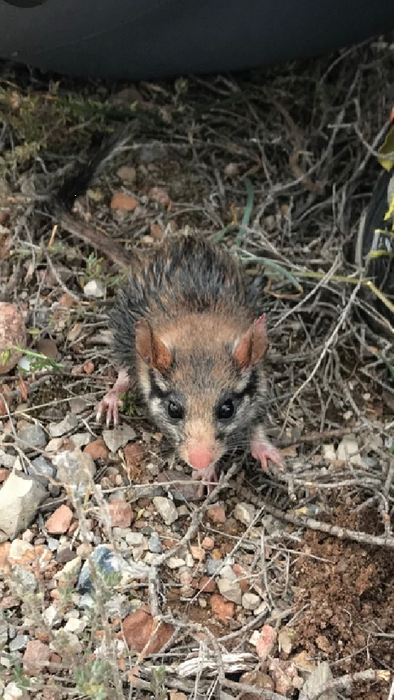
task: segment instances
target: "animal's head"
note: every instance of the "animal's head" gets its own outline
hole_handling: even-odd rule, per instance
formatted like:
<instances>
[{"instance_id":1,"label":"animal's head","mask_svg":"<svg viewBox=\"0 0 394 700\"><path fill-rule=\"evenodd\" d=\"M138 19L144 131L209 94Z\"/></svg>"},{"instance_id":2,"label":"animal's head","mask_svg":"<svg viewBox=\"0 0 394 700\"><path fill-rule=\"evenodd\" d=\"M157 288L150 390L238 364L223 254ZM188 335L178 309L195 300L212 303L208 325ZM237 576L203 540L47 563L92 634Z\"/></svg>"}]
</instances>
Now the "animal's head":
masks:
<instances>
[{"instance_id":1,"label":"animal's head","mask_svg":"<svg viewBox=\"0 0 394 700\"><path fill-rule=\"evenodd\" d=\"M202 470L214 465L229 448L246 442L249 428L255 419L258 409L257 397L263 393L265 387L261 364L268 345L265 317L261 316L247 327L243 325L241 331L233 319L225 321L218 320L217 316L208 314L188 317L175 327L155 331L146 319L135 323L135 333L140 385L153 419L160 429L176 446L180 457L195 469Z\"/></svg>"}]
</instances>

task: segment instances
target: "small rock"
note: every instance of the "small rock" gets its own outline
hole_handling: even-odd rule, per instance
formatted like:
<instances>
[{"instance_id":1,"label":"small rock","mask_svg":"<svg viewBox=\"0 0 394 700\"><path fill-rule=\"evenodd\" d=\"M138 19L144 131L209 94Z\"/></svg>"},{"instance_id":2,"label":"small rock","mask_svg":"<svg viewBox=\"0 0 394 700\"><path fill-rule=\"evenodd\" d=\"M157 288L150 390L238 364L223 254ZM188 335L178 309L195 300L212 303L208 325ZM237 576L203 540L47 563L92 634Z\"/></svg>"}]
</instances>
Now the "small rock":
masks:
<instances>
[{"instance_id":1,"label":"small rock","mask_svg":"<svg viewBox=\"0 0 394 700\"><path fill-rule=\"evenodd\" d=\"M128 534L127 534L125 539L126 539L127 544L132 547L138 547L143 545L144 543L144 535L140 532L132 532Z\"/></svg>"},{"instance_id":2,"label":"small rock","mask_svg":"<svg viewBox=\"0 0 394 700\"><path fill-rule=\"evenodd\" d=\"M86 622L84 620L76 618L70 618L64 627L64 630L67 632L75 633L77 636L82 634L86 626Z\"/></svg>"},{"instance_id":3,"label":"small rock","mask_svg":"<svg viewBox=\"0 0 394 700\"><path fill-rule=\"evenodd\" d=\"M153 503L155 508L162 518L166 525L170 526L173 523L178 519L178 512L175 505L172 501L167 498L159 496L153 497Z\"/></svg>"},{"instance_id":4,"label":"small rock","mask_svg":"<svg viewBox=\"0 0 394 700\"><path fill-rule=\"evenodd\" d=\"M90 439L90 433L86 432L79 432L73 434L71 439L72 439L73 444L77 447L81 448L86 446L89 443Z\"/></svg>"},{"instance_id":5,"label":"small rock","mask_svg":"<svg viewBox=\"0 0 394 700\"><path fill-rule=\"evenodd\" d=\"M145 451L142 445L136 442L132 442L127 444L124 449L124 457L126 461L128 469L133 469L141 466L144 461L145 457Z\"/></svg>"},{"instance_id":6,"label":"small rock","mask_svg":"<svg viewBox=\"0 0 394 700\"><path fill-rule=\"evenodd\" d=\"M60 582L58 583L65 585L69 585L78 576L81 566L82 562L80 557L76 556L65 564L62 569L55 574L54 578Z\"/></svg>"},{"instance_id":7,"label":"small rock","mask_svg":"<svg viewBox=\"0 0 394 700\"><path fill-rule=\"evenodd\" d=\"M23 317L16 307L9 303L5 302L0 302L0 375L7 374L18 362L22 354L21 350L15 348L25 348L26 344L26 329Z\"/></svg>"},{"instance_id":8,"label":"small rock","mask_svg":"<svg viewBox=\"0 0 394 700\"><path fill-rule=\"evenodd\" d=\"M0 543L13 538L23 530L27 528L36 515L37 510L40 505L46 498L48 494L45 488L34 479L32 479L22 472L16 471L12 471L9 477L0 490Z\"/></svg>"},{"instance_id":9,"label":"small rock","mask_svg":"<svg viewBox=\"0 0 394 700\"><path fill-rule=\"evenodd\" d=\"M101 281L97 280L90 280L84 287L83 292L85 297L92 298L103 298L106 292L105 287Z\"/></svg>"},{"instance_id":10,"label":"small rock","mask_svg":"<svg viewBox=\"0 0 394 700\"><path fill-rule=\"evenodd\" d=\"M91 554L92 550L92 545L88 542L83 542L77 547L76 551L77 555L83 559L87 559L90 554Z\"/></svg>"},{"instance_id":11,"label":"small rock","mask_svg":"<svg viewBox=\"0 0 394 700\"><path fill-rule=\"evenodd\" d=\"M71 655L80 654L83 650L82 644L76 635L71 632L67 632L64 628L54 631L53 632L53 639L50 645L51 650L58 652L62 655L67 654Z\"/></svg>"},{"instance_id":12,"label":"small rock","mask_svg":"<svg viewBox=\"0 0 394 700\"><path fill-rule=\"evenodd\" d=\"M128 616L123 622L123 633L129 649L140 653L143 649L145 654L149 655L158 653L171 637L174 631L172 626L167 623L162 623L156 624L149 611L145 608L137 611Z\"/></svg>"},{"instance_id":13,"label":"small rock","mask_svg":"<svg viewBox=\"0 0 394 700\"><path fill-rule=\"evenodd\" d=\"M330 462L334 462L337 458L337 454L335 448L333 444L324 444L322 447L323 458Z\"/></svg>"},{"instance_id":14,"label":"small rock","mask_svg":"<svg viewBox=\"0 0 394 700\"><path fill-rule=\"evenodd\" d=\"M50 628L52 628L54 624L60 620L60 614L58 610L53 603L46 608L42 614L43 619L46 625Z\"/></svg>"},{"instance_id":15,"label":"small rock","mask_svg":"<svg viewBox=\"0 0 394 700\"><path fill-rule=\"evenodd\" d=\"M222 567L223 563L221 560L209 559L207 562L206 571L208 576L214 576L218 574Z\"/></svg>"},{"instance_id":16,"label":"small rock","mask_svg":"<svg viewBox=\"0 0 394 700\"><path fill-rule=\"evenodd\" d=\"M116 454L119 449L123 447L129 442L135 439L136 435L135 430L131 427L127 425L123 425L119 427L112 430L103 430L102 435L105 443L108 448L112 453Z\"/></svg>"},{"instance_id":17,"label":"small rock","mask_svg":"<svg viewBox=\"0 0 394 700\"><path fill-rule=\"evenodd\" d=\"M26 560L29 556L33 555L32 558L34 558L34 549L33 545L28 542L21 539L14 539L11 543L9 551L9 558L12 559L13 563L19 563L23 560Z\"/></svg>"},{"instance_id":18,"label":"small rock","mask_svg":"<svg viewBox=\"0 0 394 700\"><path fill-rule=\"evenodd\" d=\"M67 532L71 524L73 516L72 510L67 506L63 504L58 508L54 512L49 518L46 522L46 527L47 531L51 534L63 534Z\"/></svg>"},{"instance_id":19,"label":"small rock","mask_svg":"<svg viewBox=\"0 0 394 700\"><path fill-rule=\"evenodd\" d=\"M337 453L337 459L342 461L349 462L354 465L362 466L362 458L359 452L359 446L357 440L353 434L349 434L344 437L338 446Z\"/></svg>"},{"instance_id":20,"label":"small rock","mask_svg":"<svg viewBox=\"0 0 394 700\"><path fill-rule=\"evenodd\" d=\"M292 695L295 689L299 689L303 685L303 681L298 674L295 664L289 661L274 658L270 660L268 668L271 676L275 683L275 690L282 697L288 697Z\"/></svg>"},{"instance_id":21,"label":"small rock","mask_svg":"<svg viewBox=\"0 0 394 700\"><path fill-rule=\"evenodd\" d=\"M256 650L259 658L263 661L270 655L277 638L277 633L275 629L269 625L265 624L262 629L258 640L256 644Z\"/></svg>"},{"instance_id":22,"label":"small rock","mask_svg":"<svg viewBox=\"0 0 394 700\"><path fill-rule=\"evenodd\" d=\"M167 208L170 205L171 201L167 191L161 187L152 187L148 194L149 198L156 202L163 207Z\"/></svg>"},{"instance_id":23,"label":"small rock","mask_svg":"<svg viewBox=\"0 0 394 700\"><path fill-rule=\"evenodd\" d=\"M15 637L9 644L9 649L10 653L11 653L25 649L29 641L29 636L27 635L20 634Z\"/></svg>"},{"instance_id":24,"label":"small rock","mask_svg":"<svg viewBox=\"0 0 394 700\"><path fill-rule=\"evenodd\" d=\"M291 630L285 627L279 631L278 638L278 642L279 650L288 656L289 656L292 650L293 643L292 640L292 635Z\"/></svg>"},{"instance_id":25,"label":"small rock","mask_svg":"<svg viewBox=\"0 0 394 700\"><path fill-rule=\"evenodd\" d=\"M159 536L156 532L153 532L149 538L148 543L148 545L149 551L155 554L161 554L163 550L162 544L161 540Z\"/></svg>"},{"instance_id":26,"label":"small rock","mask_svg":"<svg viewBox=\"0 0 394 700\"><path fill-rule=\"evenodd\" d=\"M206 536L204 538L202 542L202 546L205 550L210 551L213 549L214 549L215 543L214 539L210 537Z\"/></svg>"},{"instance_id":27,"label":"small rock","mask_svg":"<svg viewBox=\"0 0 394 700\"><path fill-rule=\"evenodd\" d=\"M98 576L104 576L117 571L120 572L122 569L127 568L127 562L121 557L102 545L100 545L93 551L92 558ZM93 589L93 583L90 572L90 565L88 560L86 560L83 566L78 579L78 588L80 593L90 593Z\"/></svg>"},{"instance_id":28,"label":"small rock","mask_svg":"<svg viewBox=\"0 0 394 700\"><path fill-rule=\"evenodd\" d=\"M7 472L8 471L13 469L15 462L16 458L17 459L16 455L10 454L7 453L2 450L0 450L0 466L5 467ZM8 473L7 476L8 478ZM4 478L3 481L5 480Z\"/></svg>"},{"instance_id":29,"label":"small rock","mask_svg":"<svg viewBox=\"0 0 394 700\"><path fill-rule=\"evenodd\" d=\"M112 197L110 205L112 209L127 211L133 211L139 204L138 200L134 197L127 194L123 192L116 192Z\"/></svg>"},{"instance_id":30,"label":"small rock","mask_svg":"<svg viewBox=\"0 0 394 700\"><path fill-rule=\"evenodd\" d=\"M90 403L87 399L82 396L77 396L70 399L69 402L70 411L75 414L79 414L89 408Z\"/></svg>"},{"instance_id":31,"label":"small rock","mask_svg":"<svg viewBox=\"0 0 394 700\"><path fill-rule=\"evenodd\" d=\"M23 658L23 669L26 674L32 676L36 676L43 672L44 668L48 665L50 654L50 650L47 645L38 640L30 640L27 645Z\"/></svg>"},{"instance_id":32,"label":"small rock","mask_svg":"<svg viewBox=\"0 0 394 700\"><path fill-rule=\"evenodd\" d=\"M225 523L227 519L225 511L223 507L218 505L212 507L207 510L207 515L210 520L214 523L218 524Z\"/></svg>"},{"instance_id":33,"label":"small rock","mask_svg":"<svg viewBox=\"0 0 394 700\"><path fill-rule=\"evenodd\" d=\"M47 459L42 456L39 456L31 461L27 466L27 473L35 479L45 487L48 485L49 479L54 479L56 476L56 469L52 463Z\"/></svg>"},{"instance_id":34,"label":"small rock","mask_svg":"<svg viewBox=\"0 0 394 700\"><path fill-rule=\"evenodd\" d=\"M61 564L65 564L75 559L77 555L75 551L71 547L71 546L68 542L66 545L62 545L58 550L56 557L57 563Z\"/></svg>"},{"instance_id":35,"label":"small rock","mask_svg":"<svg viewBox=\"0 0 394 700\"><path fill-rule=\"evenodd\" d=\"M84 448L84 453L90 454L93 460L102 459L108 459L109 453L104 441L102 438L100 438L90 443Z\"/></svg>"},{"instance_id":36,"label":"small rock","mask_svg":"<svg viewBox=\"0 0 394 700\"><path fill-rule=\"evenodd\" d=\"M48 427L49 432L52 438L62 437L62 436L71 432L78 426L78 417L71 413L68 413L63 420L57 423L50 423Z\"/></svg>"},{"instance_id":37,"label":"small rock","mask_svg":"<svg viewBox=\"0 0 394 700\"><path fill-rule=\"evenodd\" d=\"M248 685L252 685L254 688L259 689L271 691L271 693L275 690L275 686L274 682L269 675L259 670L256 670L242 674L240 681ZM263 696L266 696L265 692Z\"/></svg>"},{"instance_id":38,"label":"small rock","mask_svg":"<svg viewBox=\"0 0 394 700\"><path fill-rule=\"evenodd\" d=\"M249 589L248 571L237 563L235 563L232 568L234 574L238 582L243 593L247 593ZM228 577L231 578L231 576Z\"/></svg>"},{"instance_id":39,"label":"small rock","mask_svg":"<svg viewBox=\"0 0 394 700\"><path fill-rule=\"evenodd\" d=\"M117 174L118 177L125 182L130 183L134 183L136 179L136 170L134 167L130 166L123 166L118 169Z\"/></svg>"},{"instance_id":40,"label":"small rock","mask_svg":"<svg viewBox=\"0 0 394 700\"><path fill-rule=\"evenodd\" d=\"M246 610L252 611L256 610L259 605L261 601L260 597L258 595L251 593L245 593L242 597L242 607Z\"/></svg>"},{"instance_id":41,"label":"small rock","mask_svg":"<svg viewBox=\"0 0 394 700\"><path fill-rule=\"evenodd\" d=\"M213 594L210 599L211 609L215 616L220 620L224 622L234 617L234 603L229 601L225 600L222 595L217 594Z\"/></svg>"},{"instance_id":42,"label":"small rock","mask_svg":"<svg viewBox=\"0 0 394 700\"><path fill-rule=\"evenodd\" d=\"M197 546L191 545L190 548L191 553L193 558L194 559L198 561L202 561L205 559L206 553L202 548Z\"/></svg>"},{"instance_id":43,"label":"small rock","mask_svg":"<svg viewBox=\"0 0 394 700\"><path fill-rule=\"evenodd\" d=\"M202 577L198 583L198 588L201 592L208 593L212 593L216 590L216 585L215 581L211 578L205 576L203 577Z\"/></svg>"},{"instance_id":44,"label":"small rock","mask_svg":"<svg viewBox=\"0 0 394 700\"><path fill-rule=\"evenodd\" d=\"M166 145L159 141L154 141L151 143L142 145L139 151L139 159L141 163L151 163L156 161L160 161L164 160L168 158L168 149Z\"/></svg>"},{"instance_id":45,"label":"small rock","mask_svg":"<svg viewBox=\"0 0 394 700\"><path fill-rule=\"evenodd\" d=\"M19 429L17 433L17 441L23 448L27 445L31 447L38 447L43 448L47 443L47 438L46 434L42 428L37 424L28 424Z\"/></svg>"},{"instance_id":46,"label":"small rock","mask_svg":"<svg viewBox=\"0 0 394 700\"><path fill-rule=\"evenodd\" d=\"M238 577L237 573L234 571L234 567L230 564L226 564L221 568L220 573L221 578L227 578L227 579L232 581L236 581Z\"/></svg>"},{"instance_id":47,"label":"small rock","mask_svg":"<svg viewBox=\"0 0 394 700\"><path fill-rule=\"evenodd\" d=\"M254 615L257 617L264 613L266 613L268 614L269 609L268 604L266 601L262 601L258 607L254 610Z\"/></svg>"},{"instance_id":48,"label":"small rock","mask_svg":"<svg viewBox=\"0 0 394 700\"><path fill-rule=\"evenodd\" d=\"M168 568L172 569L176 569L185 566L185 560L181 558L175 557L171 557L166 561Z\"/></svg>"},{"instance_id":49,"label":"small rock","mask_svg":"<svg viewBox=\"0 0 394 700\"><path fill-rule=\"evenodd\" d=\"M2 696L3 700L28 700L29 696L27 692L18 687L18 685L14 682L10 682L4 689L4 693Z\"/></svg>"},{"instance_id":50,"label":"small rock","mask_svg":"<svg viewBox=\"0 0 394 700\"><path fill-rule=\"evenodd\" d=\"M110 502L108 506L111 522L111 526L114 527L126 528L130 527L132 521L134 517L134 514L130 504L125 502L126 501L118 499Z\"/></svg>"},{"instance_id":51,"label":"small rock","mask_svg":"<svg viewBox=\"0 0 394 700\"><path fill-rule=\"evenodd\" d=\"M157 241L163 240L162 239L164 235L164 232L162 228L159 224L153 222L150 226L150 234L153 239Z\"/></svg>"},{"instance_id":52,"label":"small rock","mask_svg":"<svg viewBox=\"0 0 394 700\"><path fill-rule=\"evenodd\" d=\"M57 468L57 477L60 482L66 485L74 491L76 497L83 497L88 489L92 484L95 472L95 466L92 457L88 454L76 447L72 450L65 450L57 454L53 455L52 460Z\"/></svg>"},{"instance_id":53,"label":"small rock","mask_svg":"<svg viewBox=\"0 0 394 700\"><path fill-rule=\"evenodd\" d=\"M57 345L52 339L48 338L43 338L38 341L36 346L37 352L54 361L56 361L58 353Z\"/></svg>"},{"instance_id":54,"label":"small rock","mask_svg":"<svg viewBox=\"0 0 394 700\"><path fill-rule=\"evenodd\" d=\"M236 604L241 604L242 600L242 592L239 584L229 579L224 578L218 580L218 587L221 594L226 600L233 602Z\"/></svg>"},{"instance_id":55,"label":"small rock","mask_svg":"<svg viewBox=\"0 0 394 700\"><path fill-rule=\"evenodd\" d=\"M302 688L299 696L299 700L304 700L308 697L316 693L317 690L333 679L333 676L329 665L327 662L323 661L313 670L305 682ZM320 694L319 700L337 700L338 696L335 689L330 689Z\"/></svg>"},{"instance_id":56,"label":"small rock","mask_svg":"<svg viewBox=\"0 0 394 700\"><path fill-rule=\"evenodd\" d=\"M234 517L240 522L246 526L250 526L253 521L255 516L256 510L254 506L248 503L241 502L236 504L234 511Z\"/></svg>"},{"instance_id":57,"label":"small rock","mask_svg":"<svg viewBox=\"0 0 394 700\"><path fill-rule=\"evenodd\" d=\"M8 624L0 622L0 650L7 644L8 640Z\"/></svg>"}]
</instances>

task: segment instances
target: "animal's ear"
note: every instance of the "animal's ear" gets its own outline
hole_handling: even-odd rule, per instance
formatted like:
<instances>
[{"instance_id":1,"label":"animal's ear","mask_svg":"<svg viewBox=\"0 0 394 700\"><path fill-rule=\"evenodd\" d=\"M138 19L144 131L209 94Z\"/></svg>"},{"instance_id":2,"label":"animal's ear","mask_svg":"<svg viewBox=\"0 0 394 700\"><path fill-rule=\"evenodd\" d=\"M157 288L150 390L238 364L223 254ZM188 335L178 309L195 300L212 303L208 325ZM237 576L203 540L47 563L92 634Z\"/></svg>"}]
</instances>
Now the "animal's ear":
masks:
<instances>
[{"instance_id":1,"label":"animal's ear","mask_svg":"<svg viewBox=\"0 0 394 700\"><path fill-rule=\"evenodd\" d=\"M154 332L147 320L139 320L134 324L136 343L136 348L137 352L145 363L163 374L170 367L171 361L171 356L170 352L166 346Z\"/></svg>"},{"instance_id":2,"label":"animal's ear","mask_svg":"<svg viewBox=\"0 0 394 700\"><path fill-rule=\"evenodd\" d=\"M234 351L233 356L236 362L241 369L253 368L263 357L268 347L268 340L266 326L266 319L264 314L254 321L245 334L239 341Z\"/></svg>"}]
</instances>

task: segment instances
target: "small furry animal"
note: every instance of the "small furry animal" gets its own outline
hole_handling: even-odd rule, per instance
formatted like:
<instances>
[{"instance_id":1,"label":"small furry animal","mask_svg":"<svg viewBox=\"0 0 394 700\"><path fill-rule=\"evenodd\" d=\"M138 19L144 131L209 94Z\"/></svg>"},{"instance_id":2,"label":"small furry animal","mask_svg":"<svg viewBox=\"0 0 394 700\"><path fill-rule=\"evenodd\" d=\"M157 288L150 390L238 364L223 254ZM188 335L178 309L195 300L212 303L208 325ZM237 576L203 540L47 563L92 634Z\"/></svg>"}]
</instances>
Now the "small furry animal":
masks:
<instances>
[{"instance_id":1,"label":"small furry animal","mask_svg":"<svg viewBox=\"0 0 394 700\"><path fill-rule=\"evenodd\" d=\"M119 395L128 390L135 378L154 422L176 447L179 456L195 470L195 477L207 482L217 482L217 463L226 452L249 441L252 453L266 471L268 459L282 469L283 463L280 453L268 440L264 431L266 384L262 361L268 345L265 316L256 314L258 303L256 292L246 281L238 264L229 254L199 238L186 237L168 242L154 253L152 259L136 261L127 284L120 292L110 316L110 324L113 340L113 355L120 370L116 383L100 404L97 417L100 421L106 413L107 423L118 424Z\"/></svg>"},{"instance_id":2,"label":"small furry animal","mask_svg":"<svg viewBox=\"0 0 394 700\"><path fill-rule=\"evenodd\" d=\"M129 281L120 292L110 316L113 358L120 371L116 383L100 403L97 414L98 421L106 418L107 425L119 423L120 395L137 383L154 422L175 446L180 457L195 470L194 475L205 483L218 481L217 465L222 456L232 449L250 443L251 451L266 472L268 459L282 469L283 461L280 453L267 439L264 429L266 390L263 360L268 344L265 316L261 312L262 293L247 281L240 267L230 254L200 238L188 237L167 241L149 257L134 255L130 258L105 235L78 221L69 212L75 199L87 189L90 181L107 160L125 143L125 137L123 133L110 138L78 175L65 183L57 195L55 204L62 224L69 232L98 247L129 272Z\"/></svg>"}]
</instances>

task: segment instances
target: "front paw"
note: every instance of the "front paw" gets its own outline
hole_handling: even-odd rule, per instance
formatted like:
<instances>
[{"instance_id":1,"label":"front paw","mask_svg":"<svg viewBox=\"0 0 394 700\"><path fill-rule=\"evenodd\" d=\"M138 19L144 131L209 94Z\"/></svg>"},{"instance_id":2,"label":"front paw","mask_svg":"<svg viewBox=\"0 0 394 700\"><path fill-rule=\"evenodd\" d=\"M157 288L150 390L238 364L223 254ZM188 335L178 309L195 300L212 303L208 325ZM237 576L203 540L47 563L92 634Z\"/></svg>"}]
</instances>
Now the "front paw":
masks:
<instances>
[{"instance_id":1,"label":"front paw","mask_svg":"<svg viewBox=\"0 0 394 700\"><path fill-rule=\"evenodd\" d=\"M268 461L271 461L280 471L284 471L285 467L284 459L280 451L271 444L268 440L262 439L256 439L251 441L251 451L252 455L256 460L260 461L262 469L266 474L268 471Z\"/></svg>"},{"instance_id":2,"label":"front paw","mask_svg":"<svg viewBox=\"0 0 394 700\"><path fill-rule=\"evenodd\" d=\"M119 408L121 408L123 404L122 400L120 399L118 391L112 388L104 397L100 403L97 411L96 418L97 422L101 422L105 415L106 419L106 427L109 428L112 423L115 428L119 425Z\"/></svg>"}]
</instances>

